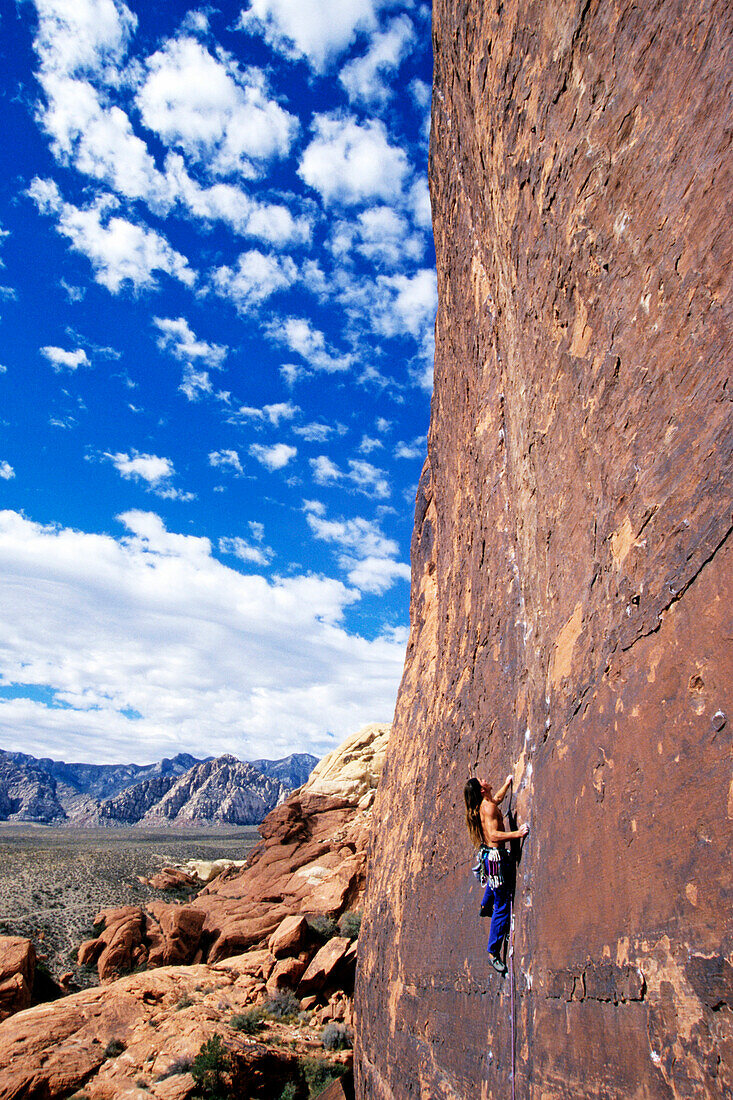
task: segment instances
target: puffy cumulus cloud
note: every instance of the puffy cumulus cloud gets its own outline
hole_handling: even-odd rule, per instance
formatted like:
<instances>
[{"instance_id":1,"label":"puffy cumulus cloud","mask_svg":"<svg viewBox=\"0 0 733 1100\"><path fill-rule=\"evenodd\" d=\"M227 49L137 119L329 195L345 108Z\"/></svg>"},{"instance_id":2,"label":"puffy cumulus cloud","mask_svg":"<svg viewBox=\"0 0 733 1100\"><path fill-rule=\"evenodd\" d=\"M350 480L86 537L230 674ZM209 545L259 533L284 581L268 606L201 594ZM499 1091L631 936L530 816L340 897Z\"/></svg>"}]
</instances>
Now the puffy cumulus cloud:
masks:
<instances>
[{"instance_id":1,"label":"puffy cumulus cloud","mask_svg":"<svg viewBox=\"0 0 733 1100\"><path fill-rule=\"evenodd\" d=\"M386 591L397 579L410 580L410 567L396 560L399 550L397 542L384 536L378 524L362 517L334 520L325 518L325 509L321 502L306 501L304 505L308 525L315 537L336 545L339 549L337 557L340 568L347 573L348 582L363 591L380 594Z\"/></svg>"},{"instance_id":2,"label":"puffy cumulus cloud","mask_svg":"<svg viewBox=\"0 0 733 1100\"><path fill-rule=\"evenodd\" d=\"M426 230L432 230L432 214L431 203L427 179L422 176L412 184L409 193L409 202L414 220L417 225Z\"/></svg>"},{"instance_id":3,"label":"puffy cumulus cloud","mask_svg":"<svg viewBox=\"0 0 733 1100\"><path fill-rule=\"evenodd\" d=\"M185 318L165 318L153 317L153 323L160 333L157 342L159 349L169 351L176 359L193 362L202 362L211 367L221 367L229 350L226 346L211 343L198 339Z\"/></svg>"},{"instance_id":4,"label":"puffy cumulus cloud","mask_svg":"<svg viewBox=\"0 0 733 1100\"><path fill-rule=\"evenodd\" d=\"M427 328L432 330L437 308L437 277L433 268L424 268L411 275L380 276L377 283L388 292L387 304L381 316L380 327L385 336L393 336L405 330L417 339L423 339Z\"/></svg>"},{"instance_id":5,"label":"puffy cumulus cloud","mask_svg":"<svg viewBox=\"0 0 733 1100\"><path fill-rule=\"evenodd\" d=\"M385 471L363 460L348 460L346 469L339 468L328 456L321 455L309 461L316 484L325 485L342 484L372 498L385 499L391 495L391 488L386 476Z\"/></svg>"},{"instance_id":6,"label":"puffy cumulus cloud","mask_svg":"<svg viewBox=\"0 0 733 1100\"><path fill-rule=\"evenodd\" d=\"M232 301L240 313L246 313L264 301L277 291L285 289L292 285L297 279L297 268L291 258L264 254L257 250L251 250L240 255L236 267L221 266L212 273L211 280L214 288L219 295Z\"/></svg>"},{"instance_id":7,"label":"puffy cumulus cloud","mask_svg":"<svg viewBox=\"0 0 733 1100\"><path fill-rule=\"evenodd\" d=\"M218 542L219 553L234 556L246 563L264 567L270 564L274 555L270 548L259 545L255 545L240 537L222 538Z\"/></svg>"},{"instance_id":8,"label":"puffy cumulus cloud","mask_svg":"<svg viewBox=\"0 0 733 1100\"><path fill-rule=\"evenodd\" d=\"M409 53L416 40L414 27L409 17L403 13L391 21L385 30L373 36L366 54L347 63L338 76L351 101L364 103L369 106L384 106L393 93L387 82L388 74L395 73L402 61Z\"/></svg>"},{"instance_id":9,"label":"puffy cumulus cloud","mask_svg":"<svg viewBox=\"0 0 733 1100\"><path fill-rule=\"evenodd\" d=\"M401 441L396 444L394 454L396 458L414 459L425 456L426 450L426 441L423 436L419 436L410 442Z\"/></svg>"},{"instance_id":10,"label":"puffy cumulus cloud","mask_svg":"<svg viewBox=\"0 0 733 1100\"><path fill-rule=\"evenodd\" d=\"M133 451L132 455L122 452L104 454L104 458L108 459L123 478L141 483L161 498L188 501L194 499L194 494L183 492L173 487L171 483L176 471L170 459L150 454Z\"/></svg>"},{"instance_id":11,"label":"puffy cumulus cloud","mask_svg":"<svg viewBox=\"0 0 733 1100\"><path fill-rule=\"evenodd\" d=\"M256 238L278 246L294 243L305 243L310 239L312 228L311 219L305 215L296 216L284 205L254 199L239 187L230 183L218 182L210 186L203 186L191 177L181 156L170 152L166 158L166 178L171 194L187 213L206 224L220 221L230 227L237 234Z\"/></svg>"},{"instance_id":12,"label":"puffy cumulus cloud","mask_svg":"<svg viewBox=\"0 0 733 1100\"><path fill-rule=\"evenodd\" d=\"M128 534L119 538L36 524L13 511L0 513L0 627L4 640L0 664L3 684L44 688L53 695L51 705L26 697L0 701L0 735L3 745L42 756L123 761L140 758L141 746L151 761L181 751L232 752L241 757L282 756L296 749L320 752L370 720L390 720L403 663L404 640L366 640L343 627L344 610L360 596L356 590L327 576L297 575L269 580L255 573L244 574L213 558L209 540L167 532L158 515L136 512L123 515Z\"/></svg>"},{"instance_id":13,"label":"puffy cumulus cloud","mask_svg":"<svg viewBox=\"0 0 733 1100\"><path fill-rule=\"evenodd\" d=\"M63 201L54 182L35 178L27 191L41 212L56 217L56 232L70 240L72 249L88 257L97 281L116 294L128 283L136 291L157 286L154 272L163 272L189 286L195 282L195 275L184 256L173 249L165 238L155 231L119 216L108 216L117 203L112 197L101 198L85 209Z\"/></svg>"},{"instance_id":14,"label":"puffy cumulus cloud","mask_svg":"<svg viewBox=\"0 0 733 1100\"><path fill-rule=\"evenodd\" d=\"M354 357L349 354L341 355L328 345L324 333L314 328L309 320L304 318L288 317L270 323L267 329L268 335L275 341L283 344L290 350L300 355L313 370L335 373L347 370L353 365Z\"/></svg>"},{"instance_id":15,"label":"puffy cumulus cloud","mask_svg":"<svg viewBox=\"0 0 733 1100\"><path fill-rule=\"evenodd\" d=\"M269 446L257 444L252 444L249 449L250 455L271 471L282 469L297 455L297 448L283 443L277 443Z\"/></svg>"},{"instance_id":16,"label":"puffy cumulus cloud","mask_svg":"<svg viewBox=\"0 0 733 1100\"><path fill-rule=\"evenodd\" d=\"M41 354L50 362L57 373L65 369L73 372L81 366L87 367L91 365L85 349L79 348L71 351L53 346L45 346L40 349Z\"/></svg>"},{"instance_id":17,"label":"puffy cumulus cloud","mask_svg":"<svg viewBox=\"0 0 733 1100\"><path fill-rule=\"evenodd\" d=\"M405 218L391 207L380 205L361 212L354 222L337 221L332 230L329 245L335 257L345 256L353 249L365 258L378 265L393 269L402 265L407 261L420 261L425 249L425 239L422 232L413 232Z\"/></svg>"},{"instance_id":18,"label":"puffy cumulus cloud","mask_svg":"<svg viewBox=\"0 0 733 1100\"><path fill-rule=\"evenodd\" d=\"M6 460L0 461L0 478L4 480L12 480L15 476L15 472L13 467Z\"/></svg>"},{"instance_id":19,"label":"puffy cumulus cloud","mask_svg":"<svg viewBox=\"0 0 733 1100\"><path fill-rule=\"evenodd\" d=\"M301 409L289 401L265 405L261 408L248 406L241 406L228 418L231 423L240 420L251 420L262 423L268 422L276 427L283 421L291 421Z\"/></svg>"},{"instance_id":20,"label":"puffy cumulus cloud","mask_svg":"<svg viewBox=\"0 0 733 1100\"><path fill-rule=\"evenodd\" d=\"M268 96L264 75L254 68L241 72L232 58L222 52L216 59L199 41L188 36L170 40L147 60L147 75L135 98L144 124L167 145L183 150L191 160L204 166L208 172L222 177L233 174L255 177L270 160L287 154L298 128L298 120Z\"/></svg>"},{"instance_id":21,"label":"puffy cumulus cloud","mask_svg":"<svg viewBox=\"0 0 733 1100\"><path fill-rule=\"evenodd\" d=\"M383 448L384 444L381 440L364 434L358 448L360 453L367 455L374 451L374 450Z\"/></svg>"},{"instance_id":22,"label":"puffy cumulus cloud","mask_svg":"<svg viewBox=\"0 0 733 1100\"><path fill-rule=\"evenodd\" d=\"M244 471L242 467L240 457L237 451L232 449L224 449L219 451L210 452L208 456L209 464L213 467L232 472L238 475L242 475Z\"/></svg>"},{"instance_id":23,"label":"puffy cumulus cloud","mask_svg":"<svg viewBox=\"0 0 733 1100\"><path fill-rule=\"evenodd\" d=\"M121 0L35 0L38 22L35 45L44 70L67 74L82 72L95 75L112 85L119 81L121 64L126 54L129 42L137 26L137 17Z\"/></svg>"},{"instance_id":24,"label":"puffy cumulus cloud","mask_svg":"<svg viewBox=\"0 0 733 1100\"><path fill-rule=\"evenodd\" d=\"M322 0L251 0L249 8L241 13L239 27L250 33L260 34L271 47L290 58L305 58L314 70L322 72L331 60L346 50L360 32L373 32L377 26L377 15L380 9L388 6L394 0L342 0L333 4L324 4Z\"/></svg>"},{"instance_id":25,"label":"puffy cumulus cloud","mask_svg":"<svg viewBox=\"0 0 733 1100\"><path fill-rule=\"evenodd\" d=\"M323 443L328 439L335 429L330 425L317 422L311 422L304 425L294 427L293 431L307 442L316 442Z\"/></svg>"},{"instance_id":26,"label":"puffy cumulus cloud","mask_svg":"<svg viewBox=\"0 0 733 1100\"><path fill-rule=\"evenodd\" d=\"M318 192L325 204L336 203L351 205L380 200L388 202L398 196L409 173L408 161L404 150L390 143L386 129L380 120L372 119L360 124L353 116L332 113L315 115L312 127L314 136L302 155L298 173L305 183Z\"/></svg>"}]
</instances>

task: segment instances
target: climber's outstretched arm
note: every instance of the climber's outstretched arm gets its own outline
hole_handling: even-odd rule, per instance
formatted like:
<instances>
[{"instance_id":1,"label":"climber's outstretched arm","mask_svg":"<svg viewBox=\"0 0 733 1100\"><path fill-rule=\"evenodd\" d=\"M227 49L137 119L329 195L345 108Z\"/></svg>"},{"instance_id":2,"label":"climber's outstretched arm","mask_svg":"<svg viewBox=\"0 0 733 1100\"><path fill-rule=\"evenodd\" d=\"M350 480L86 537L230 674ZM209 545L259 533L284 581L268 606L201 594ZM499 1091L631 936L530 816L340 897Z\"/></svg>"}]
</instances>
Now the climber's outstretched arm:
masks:
<instances>
[{"instance_id":1,"label":"climber's outstretched arm","mask_svg":"<svg viewBox=\"0 0 733 1100\"><path fill-rule=\"evenodd\" d=\"M488 829L488 841L491 845L510 840L521 839L527 835L530 831L529 824L525 823L519 829L511 831L504 831L492 829Z\"/></svg>"},{"instance_id":2,"label":"climber's outstretched arm","mask_svg":"<svg viewBox=\"0 0 733 1100\"><path fill-rule=\"evenodd\" d=\"M510 773L501 787L500 787L495 796L495 801L499 804L501 803L513 781L513 777Z\"/></svg>"}]
</instances>

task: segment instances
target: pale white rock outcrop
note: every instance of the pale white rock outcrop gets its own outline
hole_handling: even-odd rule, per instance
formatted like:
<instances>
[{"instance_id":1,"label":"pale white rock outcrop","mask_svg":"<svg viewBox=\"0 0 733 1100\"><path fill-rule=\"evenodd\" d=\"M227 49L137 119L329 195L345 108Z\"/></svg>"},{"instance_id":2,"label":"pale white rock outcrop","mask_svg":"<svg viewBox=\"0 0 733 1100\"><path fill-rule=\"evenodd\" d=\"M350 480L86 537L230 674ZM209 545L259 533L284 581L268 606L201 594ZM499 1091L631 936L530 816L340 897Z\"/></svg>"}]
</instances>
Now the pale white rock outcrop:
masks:
<instances>
[{"instance_id":1,"label":"pale white rock outcrop","mask_svg":"<svg viewBox=\"0 0 733 1100\"><path fill-rule=\"evenodd\" d=\"M392 725L374 723L368 725L349 737L317 764L301 791L301 795L322 795L344 799L364 807L373 797L382 772Z\"/></svg>"}]
</instances>

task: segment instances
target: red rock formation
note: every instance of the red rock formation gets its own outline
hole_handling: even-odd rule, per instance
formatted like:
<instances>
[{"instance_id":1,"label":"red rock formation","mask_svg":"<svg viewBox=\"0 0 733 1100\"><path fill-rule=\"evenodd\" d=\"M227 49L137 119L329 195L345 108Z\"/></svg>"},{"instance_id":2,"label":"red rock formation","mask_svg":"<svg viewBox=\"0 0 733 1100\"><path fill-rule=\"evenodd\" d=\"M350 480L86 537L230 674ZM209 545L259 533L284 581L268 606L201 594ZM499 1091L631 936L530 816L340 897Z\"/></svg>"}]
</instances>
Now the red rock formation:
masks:
<instances>
[{"instance_id":1,"label":"red rock formation","mask_svg":"<svg viewBox=\"0 0 733 1100\"><path fill-rule=\"evenodd\" d=\"M36 957L34 947L30 940L20 937L0 936L0 1021L30 1005L33 986Z\"/></svg>"},{"instance_id":2,"label":"red rock formation","mask_svg":"<svg viewBox=\"0 0 733 1100\"><path fill-rule=\"evenodd\" d=\"M508 1096L511 1065L509 984L488 969L462 809L462 784L476 771L500 778L516 763L519 820L531 819L516 898L516 1095L526 1097L724 1097L733 1091L730 741L733 728L731 276L733 7L721 0L630 2L436 0L431 180L440 290L434 394L427 463L419 489L414 539L411 637L387 764L375 805L374 843L357 986L357 1092L369 1098Z\"/></svg>"}]
</instances>

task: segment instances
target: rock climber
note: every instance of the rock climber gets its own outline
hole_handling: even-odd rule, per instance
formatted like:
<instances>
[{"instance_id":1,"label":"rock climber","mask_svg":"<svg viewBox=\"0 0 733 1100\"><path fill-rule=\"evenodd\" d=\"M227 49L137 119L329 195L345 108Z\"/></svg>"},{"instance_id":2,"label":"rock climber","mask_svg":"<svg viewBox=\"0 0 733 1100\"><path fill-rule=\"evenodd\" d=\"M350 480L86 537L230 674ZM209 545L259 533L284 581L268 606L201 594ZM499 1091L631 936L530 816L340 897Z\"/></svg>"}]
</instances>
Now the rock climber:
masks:
<instances>
[{"instance_id":1,"label":"rock climber","mask_svg":"<svg viewBox=\"0 0 733 1100\"><path fill-rule=\"evenodd\" d=\"M492 967L503 975L508 971L500 956L502 943L509 930L511 906L515 879L515 864L511 853L506 847L506 842L528 836L529 824L512 831L505 830L503 816L499 806L513 782L510 773L495 795L489 782L484 779L472 778L467 781L464 790L467 826L472 841L479 846L478 857L478 875L486 884L480 912L481 916L492 915L487 949Z\"/></svg>"}]
</instances>

